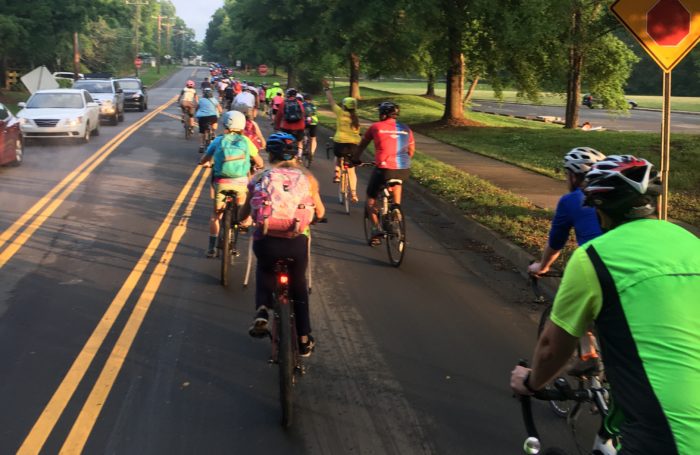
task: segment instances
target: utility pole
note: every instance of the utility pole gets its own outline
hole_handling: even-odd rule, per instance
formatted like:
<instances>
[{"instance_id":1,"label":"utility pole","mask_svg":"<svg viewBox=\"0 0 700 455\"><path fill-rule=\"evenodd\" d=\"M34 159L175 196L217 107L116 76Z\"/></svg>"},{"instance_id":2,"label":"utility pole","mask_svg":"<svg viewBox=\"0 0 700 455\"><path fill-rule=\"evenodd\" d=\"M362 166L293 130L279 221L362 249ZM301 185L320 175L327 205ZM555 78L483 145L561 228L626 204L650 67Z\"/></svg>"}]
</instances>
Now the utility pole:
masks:
<instances>
[{"instance_id":1,"label":"utility pole","mask_svg":"<svg viewBox=\"0 0 700 455\"><path fill-rule=\"evenodd\" d=\"M74 31L73 38L73 49L74 53L73 58L74 80L77 80L80 68L80 55L79 46L78 33Z\"/></svg>"},{"instance_id":2,"label":"utility pole","mask_svg":"<svg viewBox=\"0 0 700 455\"><path fill-rule=\"evenodd\" d=\"M163 16L159 14L158 16L152 16L152 18L157 19L157 60L156 62L157 74L160 74L161 46L161 36L162 20L171 18L167 16Z\"/></svg>"},{"instance_id":3,"label":"utility pole","mask_svg":"<svg viewBox=\"0 0 700 455\"><path fill-rule=\"evenodd\" d=\"M134 27L134 59L139 56L140 50L140 30L141 8L142 5L148 5L148 1L144 2L129 0L125 0L126 5L135 5ZM135 67L135 71L136 77L139 77L139 68Z\"/></svg>"}]
</instances>

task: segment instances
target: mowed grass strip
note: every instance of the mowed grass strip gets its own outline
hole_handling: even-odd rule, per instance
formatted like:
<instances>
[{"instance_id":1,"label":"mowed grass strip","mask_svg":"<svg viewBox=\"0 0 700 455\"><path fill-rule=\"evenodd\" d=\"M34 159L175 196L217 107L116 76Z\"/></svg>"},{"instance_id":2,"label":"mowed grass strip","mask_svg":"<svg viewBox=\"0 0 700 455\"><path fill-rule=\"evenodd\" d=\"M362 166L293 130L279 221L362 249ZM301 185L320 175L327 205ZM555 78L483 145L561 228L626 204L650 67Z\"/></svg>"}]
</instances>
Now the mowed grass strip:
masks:
<instances>
[{"instance_id":1,"label":"mowed grass strip","mask_svg":"<svg viewBox=\"0 0 700 455\"><path fill-rule=\"evenodd\" d=\"M647 159L658 166L660 162L660 135L653 133L639 133L604 131L600 132L586 132L579 130L568 130L556 125L478 113L468 113L468 118L481 126L445 127L434 123L442 117L443 105L437 102L420 96L391 94L373 89L366 91L363 87L359 110L362 117L373 120L377 119L376 105L385 100L393 100L401 106L401 119L419 132L466 150L520 166L551 177L563 180L562 157L570 149L579 146L589 146L608 154L633 154ZM671 146L670 189L670 216L696 226L700 225L700 136L685 134L673 134ZM347 94L347 88L339 87L334 90L334 95L338 100ZM335 124L334 118L325 119L333 128ZM514 238L519 243L524 243Z\"/></svg>"}]
</instances>

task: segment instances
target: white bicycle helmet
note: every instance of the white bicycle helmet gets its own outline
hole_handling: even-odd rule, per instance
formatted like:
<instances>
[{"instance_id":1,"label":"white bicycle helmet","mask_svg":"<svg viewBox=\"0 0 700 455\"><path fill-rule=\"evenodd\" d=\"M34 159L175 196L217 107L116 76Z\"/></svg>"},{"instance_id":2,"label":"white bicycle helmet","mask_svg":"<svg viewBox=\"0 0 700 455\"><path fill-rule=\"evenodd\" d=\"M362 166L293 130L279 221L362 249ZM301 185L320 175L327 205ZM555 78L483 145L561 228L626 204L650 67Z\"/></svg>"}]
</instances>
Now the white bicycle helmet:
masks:
<instances>
[{"instance_id":1,"label":"white bicycle helmet","mask_svg":"<svg viewBox=\"0 0 700 455\"><path fill-rule=\"evenodd\" d=\"M224 116L223 121L225 128L231 131L241 131L245 129L246 123L246 118L244 114L238 111L233 110L225 113Z\"/></svg>"},{"instance_id":2,"label":"white bicycle helmet","mask_svg":"<svg viewBox=\"0 0 700 455\"><path fill-rule=\"evenodd\" d=\"M585 195L585 205L599 208L604 211L629 219L642 218L654 213L656 206L655 202L656 198L661 192L661 182L659 174L651 163L646 160L630 155L611 155L604 160L597 162L587 174L583 191Z\"/></svg>"},{"instance_id":3,"label":"white bicycle helmet","mask_svg":"<svg viewBox=\"0 0 700 455\"><path fill-rule=\"evenodd\" d=\"M564 167L572 172L576 174L585 174L589 172L592 165L606 158L604 154L590 147L576 147L569 151L564 158Z\"/></svg>"}]
</instances>

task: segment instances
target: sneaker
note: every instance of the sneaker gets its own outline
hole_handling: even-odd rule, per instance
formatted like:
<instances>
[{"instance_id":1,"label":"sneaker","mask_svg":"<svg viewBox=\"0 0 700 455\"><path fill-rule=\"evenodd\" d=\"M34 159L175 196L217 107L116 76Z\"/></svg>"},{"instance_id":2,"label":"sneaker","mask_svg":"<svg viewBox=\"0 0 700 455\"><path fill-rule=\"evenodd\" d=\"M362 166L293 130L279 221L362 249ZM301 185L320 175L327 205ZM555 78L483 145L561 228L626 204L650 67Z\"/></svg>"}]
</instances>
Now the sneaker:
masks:
<instances>
[{"instance_id":1,"label":"sneaker","mask_svg":"<svg viewBox=\"0 0 700 455\"><path fill-rule=\"evenodd\" d=\"M215 258L217 253L216 250L216 249L211 248L213 249L208 249L206 254L207 258Z\"/></svg>"},{"instance_id":2,"label":"sneaker","mask_svg":"<svg viewBox=\"0 0 700 455\"><path fill-rule=\"evenodd\" d=\"M310 357L311 354L315 346L315 342L314 338L310 335L308 335L308 341L305 343L299 342L299 355L302 357Z\"/></svg>"},{"instance_id":3,"label":"sneaker","mask_svg":"<svg viewBox=\"0 0 700 455\"><path fill-rule=\"evenodd\" d=\"M249 336L256 338L263 338L269 336L268 323L268 319L269 317L267 309L265 307L261 307L257 312L253 323L249 329Z\"/></svg>"},{"instance_id":4,"label":"sneaker","mask_svg":"<svg viewBox=\"0 0 700 455\"><path fill-rule=\"evenodd\" d=\"M359 199L356 192L352 192L351 197L351 202L355 203L359 202Z\"/></svg>"}]
</instances>

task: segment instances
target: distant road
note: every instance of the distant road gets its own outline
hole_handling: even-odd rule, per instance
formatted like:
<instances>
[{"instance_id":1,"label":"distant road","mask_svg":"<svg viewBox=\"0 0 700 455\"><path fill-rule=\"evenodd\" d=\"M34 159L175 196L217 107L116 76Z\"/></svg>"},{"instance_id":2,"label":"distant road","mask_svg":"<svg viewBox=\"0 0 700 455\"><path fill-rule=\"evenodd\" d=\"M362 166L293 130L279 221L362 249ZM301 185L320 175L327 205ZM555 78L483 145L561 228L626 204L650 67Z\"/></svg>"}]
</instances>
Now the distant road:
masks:
<instances>
[{"instance_id":1,"label":"distant road","mask_svg":"<svg viewBox=\"0 0 700 455\"><path fill-rule=\"evenodd\" d=\"M590 122L594 127L601 126L608 129L627 131L661 132L661 112L642 109L632 109L625 115L618 115L602 109L591 109L581 106L579 123ZM540 116L565 117L565 110L563 106L547 106L524 104L500 103L491 101L475 100L473 104L473 111L482 112L491 112L516 116L522 116L535 117ZM677 113L672 113L672 132L693 133L700 133L700 115Z\"/></svg>"}]
</instances>

